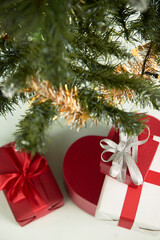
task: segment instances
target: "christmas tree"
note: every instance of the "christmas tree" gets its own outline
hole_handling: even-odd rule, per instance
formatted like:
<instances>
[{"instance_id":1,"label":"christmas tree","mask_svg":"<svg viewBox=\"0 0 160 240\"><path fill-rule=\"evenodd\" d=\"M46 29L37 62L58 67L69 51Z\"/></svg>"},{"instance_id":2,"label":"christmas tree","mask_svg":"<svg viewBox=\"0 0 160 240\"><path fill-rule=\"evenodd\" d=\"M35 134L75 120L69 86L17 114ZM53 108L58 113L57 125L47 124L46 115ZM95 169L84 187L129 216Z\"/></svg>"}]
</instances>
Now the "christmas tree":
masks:
<instances>
[{"instance_id":1,"label":"christmas tree","mask_svg":"<svg viewBox=\"0 0 160 240\"><path fill-rule=\"evenodd\" d=\"M145 127L144 121L139 120L145 115L125 111L121 105L126 101L133 103L139 103L141 107L150 106L158 110L160 109L159 63L160 59L160 4L160 0L141 1L121 0L117 1L105 0L6 0L0 2L0 28L1 32L0 41L0 71L1 75L0 88L0 115L5 115L8 111L12 112L20 100L29 102L29 106L23 119L19 122L15 135L15 140L18 147L31 152L45 152L45 132L49 125L60 116L64 116L73 128L78 129L86 125L87 119L91 119L92 123L100 121L107 124L110 120L116 128L120 127L129 134L139 134ZM127 48L129 44L135 46L132 51Z\"/></svg>"}]
</instances>

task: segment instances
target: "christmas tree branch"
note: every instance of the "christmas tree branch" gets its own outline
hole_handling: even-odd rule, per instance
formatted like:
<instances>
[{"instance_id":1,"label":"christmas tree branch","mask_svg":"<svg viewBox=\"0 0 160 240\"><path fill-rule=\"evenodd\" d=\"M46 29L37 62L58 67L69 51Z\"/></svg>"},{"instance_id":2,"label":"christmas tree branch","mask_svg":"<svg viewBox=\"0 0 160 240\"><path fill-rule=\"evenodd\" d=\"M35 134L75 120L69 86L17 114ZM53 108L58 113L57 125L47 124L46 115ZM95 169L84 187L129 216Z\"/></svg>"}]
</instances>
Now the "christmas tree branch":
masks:
<instances>
[{"instance_id":1,"label":"christmas tree branch","mask_svg":"<svg viewBox=\"0 0 160 240\"><path fill-rule=\"evenodd\" d=\"M1 91L7 95L0 96L1 104L0 112L4 114L16 100L18 95L28 88L31 88L32 100L33 104L19 124L16 139L18 145L28 151L31 150L32 154L36 151L43 152L43 141L45 141L45 130L49 124L53 117L57 117L62 113L66 114L70 121L79 125L85 125L87 118L91 117L92 120L102 120L107 124L110 119L114 125L123 127L129 134L138 133L144 128L142 124L134 113L123 111L119 105L124 101L130 101L136 104L140 103L142 107L151 106L160 110L160 90L159 85L150 79L144 79L151 73L152 77L157 76L158 72L148 70L148 56L152 54L154 48L155 59L159 58L160 46L159 42L160 8L158 1L150 1L147 10L140 13L135 20L131 20L137 12L131 5L129 0L112 1L110 0L84 0L80 1L72 0L30 0L26 1L20 0L8 0L0 2L0 28L1 32L0 47L0 57ZM124 64L132 60L131 54L121 40L125 39L127 44L140 40L153 43L144 58L140 74L128 70L117 72L118 64ZM33 79L38 80L38 90L32 87L32 83ZM8 101L7 94L12 90L13 95ZM49 88L44 91L43 87L47 82ZM134 65L134 69L138 68Z\"/></svg>"},{"instance_id":2,"label":"christmas tree branch","mask_svg":"<svg viewBox=\"0 0 160 240\"><path fill-rule=\"evenodd\" d=\"M85 89L84 89L79 92L79 98L82 105L88 114L89 115L91 116L93 120L96 119L100 122L102 122L106 124L111 123L117 128L122 127L124 131L128 133L130 135L134 134L138 134L144 129L145 125L144 126L144 121L138 121L145 116L143 115L145 114L138 114L138 115L133 112L127 112L123 110L121 110L115 105L110 104L106 99L106 98L101 95L101 97L96 91ZM85 97L83 97L84 95L85 93Z\"/></svg>"},{"instance_id":3,"label":"christmas tree branch","mask_svg":"<svg viewBox=\"0 0 160 240\"><path fill-rule=\"evenodd\" d=\"M45 152L46 148L46 131L49 125L52 121L54 116L57 115L57 109L55 106L51 105L50 101L46 101L46 102L36 105L32 105L32 107L28 110L27 110L26 114L22 120L21 119L19 123L17 126L17 131L15 135L15 137L16 143L18 148L23 148L25 152L26 151L30 151L33 156L37 151L41 153Z\"/></svg>"},{"instance_id":4,"label":"christmas tree branch","mask_svg":"<svg viewBox=\"0 0 160 240\"><path fill-rule=\"evenodd\" d=\"M145 67L147 60L149 57L151 50L151 49L153 45L153 43L151 42L148 50L144 59L143 65L142 68L142 76L145 72Z\"/></svg>"},{"instance_id":5,"label":"christmas tree branch","mask_svg":"<svg viewBox=\"0 0 160 240\"><path fill-rule=\"evenodd\" d=\"M7 113L12 113L15 109L15 105L18 105L19 103L19 97L17 96L15 96L11 99L8 98L4 96L4 95L0 89L0 115L6 116Z\"/></svg>"}]
</instances>

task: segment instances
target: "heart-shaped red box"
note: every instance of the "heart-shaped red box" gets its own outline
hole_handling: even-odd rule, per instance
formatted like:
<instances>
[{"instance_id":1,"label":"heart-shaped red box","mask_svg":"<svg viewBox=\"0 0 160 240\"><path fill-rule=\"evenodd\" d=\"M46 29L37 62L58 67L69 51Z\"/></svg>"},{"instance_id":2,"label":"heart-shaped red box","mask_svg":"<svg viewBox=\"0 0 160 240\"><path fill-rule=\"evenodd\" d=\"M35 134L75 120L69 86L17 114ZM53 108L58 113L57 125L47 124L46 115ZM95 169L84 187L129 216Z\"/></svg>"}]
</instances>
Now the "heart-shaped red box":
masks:
<instances>
[{"instance_id":1,"label":"heart-shaped red box","mask_svg":"<svg viewBox=\"0 0 160 240\"><path fill-rule=\"evenodd\" d=\"M101 154L103 150L100 146L100 141L105 138L101 136L86 136L81 138L72 144L68 150L65 156L63 165L63 169L65 181L70 196L73 201L81 208L85 211L94 216L95 214L101 191L105 176L108 170L108 169L102 167L106 166L101 161ZM150 158L144 166L140 161L138 166L142 169L145 169L143 174L144 178L146 176L153 159L156 150L159 144L158 142L152 139L154 135L160 136L160 121L154 117L147 115L148 122L145 124L149 126L151 135L150 140L150 145L147 145L147 149L145 149L145 143L144 145L143 154L149 154L150 154ZM145 163L145 156L141 156ZM152 154L148 152L152 151ZM100 162L102 163L100 167ZM154 152L153 149L153 145L154 147Z\"/></svg>"}]
</instances>

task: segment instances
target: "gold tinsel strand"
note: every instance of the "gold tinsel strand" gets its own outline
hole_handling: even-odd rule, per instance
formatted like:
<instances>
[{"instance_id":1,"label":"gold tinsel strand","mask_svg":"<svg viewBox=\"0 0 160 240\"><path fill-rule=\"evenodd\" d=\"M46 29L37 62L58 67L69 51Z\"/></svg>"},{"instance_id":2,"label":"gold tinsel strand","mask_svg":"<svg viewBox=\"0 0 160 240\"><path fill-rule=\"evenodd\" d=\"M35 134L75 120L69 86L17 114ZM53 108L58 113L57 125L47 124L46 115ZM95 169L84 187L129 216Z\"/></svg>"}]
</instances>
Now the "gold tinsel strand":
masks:
<instances>
[{"instance_id":1,"label":"gold tinsel strand","mask_svg":"<svg viewBox=\"0 0 160 240\"><path fill-rule=\"evenodd\" d=\"M131 74L135 74L135 75L143 77L144 79L147 78L151 79L150 75L149 74L145 74L145 72L149 72L151 74L157 74L159 71L159 67L157 63L157 57L158 57L154 52L154 48L152 48L146 60L145 66L145 70L143 75L142 76L142 72L145 56L146 58L146 55L151 43L150 42L146 44L141 46L138 46L138 48L132 49L133 60L127 62L126 64L122 65L119 64L115 71L117 73L128 72ZM160 76L158 76L158 81L160 81Z\"/></svg>"},{"instance_id":2,"label":"gold tinsel strand","mask_svg":"<svg viewBox=\"0 0 160 240\"><path fill-rule=\"evenodd\" d=\"M133 95L133 91L129 89L122 90L118 90L114 89L109 90L102 86L101 85L100 91L102 95L102 98L106 101L111 105L112 105L116 106L120 104L124 104L124 102L125 102L132 99ZM98 88L95 89L98 90Z\"/></svg>"},{"instance_id":3,"label":"gold tinsel strand","mask_svg":"<svg viewBox=\"0 0 160 240\"><path fill-rule=\"evenodd\" d=\"M32 80L30 84L28 84L29 88L25 90L22 91L25 92L31 92L35 93L34 97L32 98L28 107L30 107L37 99L37 104L44 102L48 100L51 100L52 104L58 106L59 106L59 115L58 115L53 118L54 120L60 116L64 116L67 120L67 124L71 125L74 128L78 130L83 126L86 126L87 119L91 117L85 113L82 109L79 100L77 99L78 95L78 90L76 86L70 90L69 90L67 85L65 85L65 89L63 89L61 85L57 91L54 87L48 82L50 81L39 81L32 78Z\"/></svg>"},{"instance_id":4,"label":"gold tinsel strand","mask_svg":"<svg viewBox=\"0 0 160 240\"><path fill-rule=\"evenodd\" d=\"M30 83L28 83L29 88L28 89L24 89L23 92L35 93L34 94L34 95L31 99L28 108L34 103L34 104L38 104L42 102L44 102L48 100L51 100L52 104L58 106L59 106L59 114L52 119L56 120L59 116L64 116L67 120L67 124L74 128L75 129L79 130L82 126L86 126L87 118L91 118L93 124L95 121L96 123L95 119L90 117L82 108L79 100L78 99L78 90L76 86L72 88L69 90L67 85L66 84L64 90L61 85L58 90L53 87L49 82L50 81L43 81L35 80L33 77ZM118 90L112 89L110 90L106 89L103 85L98 88L94 89L99 93L99 97L97 98L102 98L110 104L115 106L124 102L124 100L127 100L132 98L132 91L130 90Z\"/></svg>"},{"instance_id":5,"label":"gold tinsel strand","mask_svg":"<svg viewBox=\"0 0 160 240\"><path fill-rule=\"evenodd\" d=\"M96 119L88 115L82 108L79 100L78 99L78 90L76 86L73 88L69 89L67 85L65 85L64 90L60 85L59 89L55 89L46 79L46 81L42 81L36 80L33 78L32 79L28 84L29 88L25 89L23 89L23 92L33 93L34 95L31 99L28 108L33 104L39 104L48 100L51 100L52 104L56 106L59 106L59 114L52 119L54 120L61 116L65 117L66 120L67 118L67 124L71 126L73 128L79 130L82 126L86 126L87 121L89 117L93 123L97 123ZM98 92L99 97L97 98L103 98L105 103L106 100L110 105L118 106L116 105L121 104L123 103L123 102L132 98L133 94L131 90L118 90L112 89L110 90L106 89L102 84L100 87L93 89Z\"/></svg>"}]
</instances>

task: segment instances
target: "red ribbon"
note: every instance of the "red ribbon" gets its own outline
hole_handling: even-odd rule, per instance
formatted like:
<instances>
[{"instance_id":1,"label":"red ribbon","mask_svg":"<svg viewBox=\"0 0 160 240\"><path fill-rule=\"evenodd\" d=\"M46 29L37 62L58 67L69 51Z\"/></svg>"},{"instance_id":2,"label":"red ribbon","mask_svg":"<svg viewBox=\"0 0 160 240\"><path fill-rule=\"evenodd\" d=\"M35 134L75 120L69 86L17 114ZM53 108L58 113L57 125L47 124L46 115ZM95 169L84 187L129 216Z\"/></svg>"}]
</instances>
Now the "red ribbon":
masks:
<instances>
[{"instance_id":1,"label":"red ribbon","mask_svg":"<svg viewBox=\"0 0 160 240\"><path fill-rule=\"evenodd\" d=\"M18 165L12 158L12 164L13 162L15 168L15 172L11 173L8 173L0 175L0 190L7 190L7 196L9 201L15 203L16 203L26 198L29 202L33 211L34 212L35 212L47 206L46 205L46 204L42 199L35 187L32 180L35 176L36 177L44 172L47 166L47 162L44 158L37 154L33 160L34 161L31 161L31 157L27 153L21 152L20 153L20 158L23 158L23 164L22 166Z\"/></svg>"},{"instance_id":2,"label":"red ribbon","mask_svg":"<svg viewBox=\"0 0 160 240\"><path fill-rule=\"evenodd\" d=\"M119 218L118 226L125 227L123 228L131 229L133 225L138 207L139 201L140 201L141 193L143 187L142 185L135 188L133 188L129 186L128 187L124 202L123 207L121 213L120 220ZM145 182L149 182L148 183L160 186L160 173L150 170L149 171L146 177Z\"/></svg>"}]
</instances>

